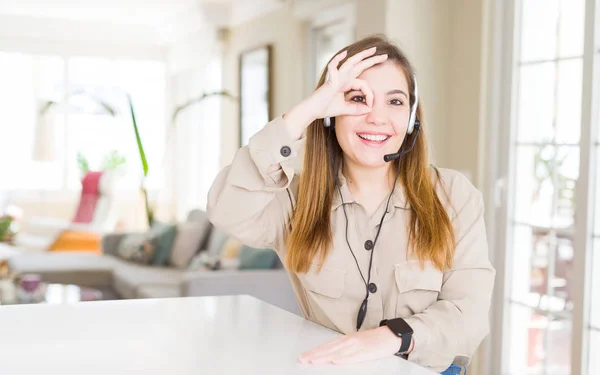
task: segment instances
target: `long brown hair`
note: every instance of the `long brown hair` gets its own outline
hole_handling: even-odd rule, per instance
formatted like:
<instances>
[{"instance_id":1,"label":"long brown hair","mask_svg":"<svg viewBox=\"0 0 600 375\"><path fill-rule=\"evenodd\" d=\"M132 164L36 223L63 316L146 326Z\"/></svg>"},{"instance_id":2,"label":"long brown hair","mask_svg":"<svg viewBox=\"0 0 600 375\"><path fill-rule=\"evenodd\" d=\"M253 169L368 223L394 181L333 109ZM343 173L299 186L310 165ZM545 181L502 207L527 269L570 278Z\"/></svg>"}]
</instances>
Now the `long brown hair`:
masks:
<instances>
[{"instance_id":1,"label":"long brown hair","mask_svg":"<svg viewBox=\"0 0 600 375\"><path fill-rule=\"evenodd\" d=\"M325 127L321 118L310 124L306 131L305 153L302 173L300 177L296 208L291 218L287 246L286 264L289 269L296 273L307 272L316 256L323 263L332 246L332 231L330 218L337 174L336 167L341 165L343 152L335 136ZM428 153L424 127L423 107L420 98L417 110L417 118L420 122L421 128L412 151L405 155L398 166L399 160L394 161L394 168L400 167L399 181L410 206L411 217L408 229L411 250L423 264L429 260L440 270L451 266L455 245L455 236L450 219L436 193L428 160ZM371 47L376 47L376 55L388 54L388 61L393 61L403 70L409 86L411 107L415 101L414 92L414 70L404 53L385 37L377 35L365 38L339 51L347 50L347 55L340 65L348 58ZM405 138L404 142L412 144L416 131ZM325 82L326 67L318 83L318 88Z\"/></svg>"}]
</instances>

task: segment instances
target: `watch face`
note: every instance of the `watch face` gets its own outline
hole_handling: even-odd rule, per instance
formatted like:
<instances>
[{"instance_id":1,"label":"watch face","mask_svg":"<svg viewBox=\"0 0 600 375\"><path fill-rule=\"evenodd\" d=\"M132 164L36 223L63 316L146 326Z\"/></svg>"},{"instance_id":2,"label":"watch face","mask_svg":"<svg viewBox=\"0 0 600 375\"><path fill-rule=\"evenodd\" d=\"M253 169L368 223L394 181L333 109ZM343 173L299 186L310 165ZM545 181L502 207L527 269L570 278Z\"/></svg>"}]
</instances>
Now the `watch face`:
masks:
<instances>
[{"instance_id":1,"label":"watch face","mask_svg":"<svg viewBox=\"0 0 600 375\"><path fill-rule=\"evenodd\" d=\"M408 325L404 319L391 319L387 321L387 323L388 327L394 332L401 335L412 334L413 332L412 328Z\"/></svg>"}]
</instances>

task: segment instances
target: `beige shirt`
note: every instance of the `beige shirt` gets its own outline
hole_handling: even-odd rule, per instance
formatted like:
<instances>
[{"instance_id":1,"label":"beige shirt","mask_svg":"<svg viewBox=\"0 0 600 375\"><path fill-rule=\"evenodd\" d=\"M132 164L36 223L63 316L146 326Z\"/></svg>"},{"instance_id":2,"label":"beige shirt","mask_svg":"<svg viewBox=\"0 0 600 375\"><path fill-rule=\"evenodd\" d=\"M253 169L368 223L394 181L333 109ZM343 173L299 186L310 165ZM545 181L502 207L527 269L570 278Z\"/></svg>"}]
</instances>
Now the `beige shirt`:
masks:
<instances>
[{"instance_id":1,"label":"beige shirt","mask_svg":"<svg viewBox=\"0 0 600 375\"><path fill-rule=\"evenodd\" d=\"M382 319L403 317L413 329L414 348L408 359L440 373L452 363L463 364L460 357L468 361L489 331L489 311L495 273L489 261L482 196L464 176L452 170L439 169L446 195L438 184L438 196L446 208L455 230L456 250L452 268L441 272L430 263L422 270L417 259L407 257L408 240L407 223L410 219L410 211L401 187L397 185L374 250L370 282L378 288L369 298L367 314L361 330L376 328ZM279 116L250 139L249 145L240 149L231 165L221 171L208 194L208 214L213 224L249 246L275 249L283 262L285 258L286 227L296 201L298 182L298 155L302 152L305 139L292 140L282 120ZM340 195L336 192L333 201L331 220L333 231L333 247L320 272L315 271L318 266L315 262L307 274L289 273L301 310L307 319L345 334L356 332L357 313L366 293L365 285L346 242L346 223ZM370 251L365 249L365 241L374 239L387 200L369 217L362 206L354 201L342 177L340 188L348 218L348 240L364 276L367 280ZM291 154L281 150L288 145Z\"/></svg>"}]
</instances>

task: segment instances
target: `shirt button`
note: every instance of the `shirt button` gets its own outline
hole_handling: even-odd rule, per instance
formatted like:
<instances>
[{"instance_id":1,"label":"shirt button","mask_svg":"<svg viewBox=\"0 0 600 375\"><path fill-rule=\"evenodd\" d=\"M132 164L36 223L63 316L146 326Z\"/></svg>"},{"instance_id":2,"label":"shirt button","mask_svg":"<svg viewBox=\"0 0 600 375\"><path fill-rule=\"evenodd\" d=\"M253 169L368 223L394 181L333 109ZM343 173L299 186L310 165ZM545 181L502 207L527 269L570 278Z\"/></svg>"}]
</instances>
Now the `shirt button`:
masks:
<instances>
[{"instance_id":1,"label":"shirt button","mask_svg":"<svg viewBox=\"0 0 600 375\"><path fill-rule=\"evenodd\" d=\"M374 245L372 241L371 240L367 240L364 245L365 249L368 250L372 250Z\"/></svg>"},{"instance_id":2,"label":"shirt button","mask_svg":"<svg viewBox=\"0 0 600 375\"><path fill-rule=\"evenodd\" d=\"M291 155L291 148L288 146L283 146L280 150L281 155L285 157L287 157Z\"/></svg>"},{"instance_id":3,"label":"shirt button","mask_svg":"<svg viewBox=\"0 0 600 375\"><path fill-rule=\"evenodd\" d=\"M368 287L370 293L376 293L377 289L377 287L375 283L370 283Z\"/></svg>"}]
</instances>

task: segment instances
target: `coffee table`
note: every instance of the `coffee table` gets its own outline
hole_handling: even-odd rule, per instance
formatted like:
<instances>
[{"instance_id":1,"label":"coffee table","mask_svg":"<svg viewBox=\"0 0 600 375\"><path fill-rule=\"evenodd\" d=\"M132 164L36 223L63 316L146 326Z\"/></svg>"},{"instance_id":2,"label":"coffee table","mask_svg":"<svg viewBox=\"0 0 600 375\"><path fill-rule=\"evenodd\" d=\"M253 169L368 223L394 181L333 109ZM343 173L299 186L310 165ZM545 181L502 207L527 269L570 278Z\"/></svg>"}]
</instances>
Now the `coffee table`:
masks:
<instances>
[{"instance_id":1,"label":"coffee table","mask_svg":"<svg viewBox=\"0 0 600 375\"><path fill-rule=\"evenodd\" d=\"M14 295L8 297L3 295L0 301L0 305L29 304L33 303L56 304L65 304L89 301L96 301L103 300L104 295L102 291L96 289L69 284L41 283L37 290L33 293L29 293L18 287L16 287Z\"/></svg>"}]
</instances>

